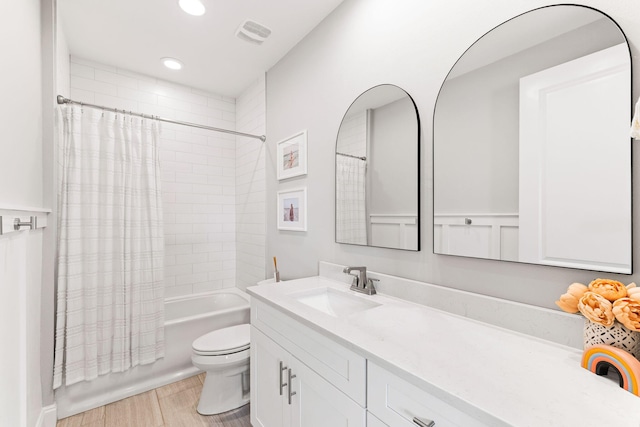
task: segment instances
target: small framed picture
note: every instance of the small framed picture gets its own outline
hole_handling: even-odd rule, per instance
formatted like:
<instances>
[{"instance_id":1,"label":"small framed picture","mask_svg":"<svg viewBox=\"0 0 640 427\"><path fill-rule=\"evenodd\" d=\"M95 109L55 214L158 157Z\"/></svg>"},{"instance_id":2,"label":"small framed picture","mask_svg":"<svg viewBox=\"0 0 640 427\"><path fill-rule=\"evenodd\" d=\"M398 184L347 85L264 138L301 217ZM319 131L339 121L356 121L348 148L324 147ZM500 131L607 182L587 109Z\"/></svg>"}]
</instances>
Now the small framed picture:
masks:
<instances>
[{"instance_id":1,"label":"small framed picture","mask_svg":"<svg viewBox=\"0 0 640 427\"><path fill-rule=\"evenodd\" d=\"M307 131L303 130L277 143L277 153L276 157L277 165L277 179L281 180L297 176L304 175L307 173Z\"/></svg>"},{"instance_id":2,"label":"small framed picture","mask_svg":"<svg viewBox=\"0 0 640 427\"><path fill-rule=\"evenodd\" d=\"M277 193L278 230L303 231L307 231L307 187L289 190L281 191Z\"/></svg>"}]
</instances>

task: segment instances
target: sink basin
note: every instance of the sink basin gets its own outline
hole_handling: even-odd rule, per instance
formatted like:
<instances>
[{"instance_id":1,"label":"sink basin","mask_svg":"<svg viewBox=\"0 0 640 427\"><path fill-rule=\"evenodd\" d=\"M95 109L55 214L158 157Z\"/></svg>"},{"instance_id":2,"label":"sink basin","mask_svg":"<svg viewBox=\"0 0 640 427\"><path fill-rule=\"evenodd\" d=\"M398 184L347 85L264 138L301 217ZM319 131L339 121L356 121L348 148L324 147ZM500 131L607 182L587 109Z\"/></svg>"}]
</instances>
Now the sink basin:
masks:
<instances>
[{"instance_id":1,"label":"sink basin","mask_svg":"<svg viewBox=\"0 0 640 427\"><path fill-rule=\"evenodd\" d=\"M296 300L316 310L335 317L341 317L373 308L379 306L379 303L362 298L329 288L321 288L295 293L288 295Z\"/></svg>"}]
</instances>

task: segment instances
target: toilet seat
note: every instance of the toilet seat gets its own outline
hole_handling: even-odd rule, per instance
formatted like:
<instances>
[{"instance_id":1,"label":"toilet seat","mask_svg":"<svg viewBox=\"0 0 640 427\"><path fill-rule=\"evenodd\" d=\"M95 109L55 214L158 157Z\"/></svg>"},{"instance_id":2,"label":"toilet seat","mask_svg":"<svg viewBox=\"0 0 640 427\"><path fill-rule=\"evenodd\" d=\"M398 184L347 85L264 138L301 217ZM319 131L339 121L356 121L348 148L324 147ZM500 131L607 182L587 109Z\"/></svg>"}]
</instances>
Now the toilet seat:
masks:
<instances>
[{"instance_id":1,"label":"toilet seat","mask_svg":"<svg viewBox=\"0 0 640 427\"><path fill-rule=\"evenodd\" d=\"M250 324L242 324L213 331L206 334L196 339L192 344L193 352L198 355L209 356L218 356L227 355L240 352L248 349L250 345Z\"/></svg>"}]
</instances>

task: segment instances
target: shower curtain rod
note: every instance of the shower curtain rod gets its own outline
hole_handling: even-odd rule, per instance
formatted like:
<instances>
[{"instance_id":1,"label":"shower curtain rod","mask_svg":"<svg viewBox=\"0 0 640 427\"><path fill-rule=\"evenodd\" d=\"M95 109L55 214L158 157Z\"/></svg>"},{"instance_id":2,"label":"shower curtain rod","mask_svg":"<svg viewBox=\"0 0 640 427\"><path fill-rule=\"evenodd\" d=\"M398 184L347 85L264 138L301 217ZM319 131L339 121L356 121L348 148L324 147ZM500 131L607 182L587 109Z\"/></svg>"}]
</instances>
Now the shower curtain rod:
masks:
<instances>
[{"instance_id":1,"label":"shower curtain rod","mask_svg":"<svg viewBox=\"0 0 640 427\"><path fill-rule=\"evenodd\" d=\"M259 139L264 143L266 139L266 135L257 135L219 128L202 125L193 123L174 120L146 114L133 112L87 103L76 101L66 98L61 95L57 95L57 104L72 104L94 108L117 113L120 112L140 117L158 120L164 122L181 125L225 133L252 138Z\"/></svg>"},{"instance_id":2,"label":"shower curtain rod","mask_svg":"<svg viewBox=\"0 0 640 427\"><path fill-rule=\"evenodd\" d=\"M363 156L363 157L352 155L344 153L336 152L337 155L339 155L352 158L358 159L364 161L366 161L366 157Z\"/></svg>"}]
</instances>

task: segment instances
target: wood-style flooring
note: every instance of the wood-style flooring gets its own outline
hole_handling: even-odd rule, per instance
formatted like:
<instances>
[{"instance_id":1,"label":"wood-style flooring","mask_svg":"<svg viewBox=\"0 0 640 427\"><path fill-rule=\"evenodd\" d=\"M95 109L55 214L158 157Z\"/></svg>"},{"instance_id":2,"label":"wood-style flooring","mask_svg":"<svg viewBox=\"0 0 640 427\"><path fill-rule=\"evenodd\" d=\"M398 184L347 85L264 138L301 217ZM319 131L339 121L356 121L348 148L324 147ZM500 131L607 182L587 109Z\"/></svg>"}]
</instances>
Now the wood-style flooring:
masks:
<instances>
[{"instance_id":1,"label":"wood-style flooring","mask_svg":"<svg viewBox=\"0 0 640 427\"><path fill-rule=\"evenodd\" d=\"M196 409L204 379L205 373L103 406L57 421L57 427L210 427L250 427L249 404L240 408L223 414L208 416L203 416L197 413Z\"/></svg>"}]
</instances>

